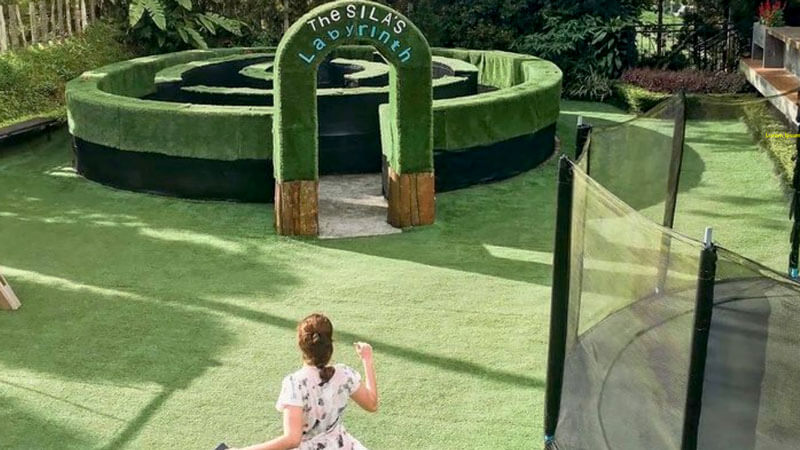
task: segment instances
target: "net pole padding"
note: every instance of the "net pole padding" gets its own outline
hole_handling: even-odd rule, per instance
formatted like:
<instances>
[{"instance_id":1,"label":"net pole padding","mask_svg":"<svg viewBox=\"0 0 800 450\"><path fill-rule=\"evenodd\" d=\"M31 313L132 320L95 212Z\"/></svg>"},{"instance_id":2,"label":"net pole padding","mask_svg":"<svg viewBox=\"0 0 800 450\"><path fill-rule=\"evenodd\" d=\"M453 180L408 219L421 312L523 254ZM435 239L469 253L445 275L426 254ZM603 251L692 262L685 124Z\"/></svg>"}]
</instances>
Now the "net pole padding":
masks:
<instances>
[{"instance_id":1,"label":"net pole padding","mask_svg":"<svg viewBox=\"0 0 800 450\"><path fill-rule=\"evenodd\" d=\"M576 131L576 137L575 160L576 162L582 158L590 158L588 154L584 155L584 151L589 152L590 150L587 144L589 141L592 129L592 125L584 122L583 117L579 115ZM587 159L587 168L586 173L589 174L588 165L589 160Z\"/></svg>"},{"instance_id":2,"label":"net pole padding","mask_svg":"<svg viewBox=\"0 0 800 450\"><path fill-rule=\"evenodd\" d=\"M686 119L687 115L687 104L685 91L681 91L678 96L679 102L674 125L672 141L672 147L666 193L664 213L662 225L668 228L673 229L675 218L685 144ZM656 292L663 292L665 286L669 264L669 259L671 244L671 237L667 234L663 235L661 246L658 282Z\"/></svg>"},{"instance_id":3,"label":"net pole padding","mask_svg":"<svg viewBox=\"0 0 800 450\"><path fill-rule=\"evenodd\" d=\"M572 164L567 156L562 156L559 161L556 220L553 262L553 276L551 296L551 308L545 400L545 418L544 423L546 448L552 444L559 416L564 372L570 287L570 277L572 210L574 182L574 175Z\"/></svg>"},{"instance_id":4,"label":"net pole padding","mask_svg":"<svg viewBox=\"0 0 800 450\"><path fill-rule=\"evenodd\" d=\"M798 261L800 253L800 217L798 214L798 207L800 207L800 139L796 139L796 152L794 158L794 167L792 183L793 196L790 211L790 218L793 222L792 230L790 240L789 268L788 273L789 277L795 280L800 279L800 275L798 267ZM798 104L798 111L796 121L800 124L800 104Z\"/></svg>"},{"instance_id":5,"label":"net pole padding","mask_svg":"<svg viewBox=\"0 0 800 450\"><path fill-rule=\"evenodd\" d=\"M697 450L699 426L702 407L702 399L707 355L714 300L714 292L717 262L717 250L711 239L711 228L706 230L705 246L700 255L693 330L691 344L690 362L688 375L681 448L683 450Z\"/></svg>"},{"instance_id":6,"label":"net pole padding","mask_svg":"<svg viewBox=\"0 0 800 450\"><path fill-rule=\"evenodd\" d=\"M582 192L575 191L578 187L573 184L573 201L572 208L574 212L572 222L572 232L570 236L572 257L570 270L572 274L570 280L570 289L571 295L569 301L571 311L579 311L581 302L584 266L585 229L587 211L585 203L586 199L586 183L582 183ZM591 139L593 127L591 124L584 122L583 117L579 115L576 136L576 157L575 164L582 170L586 176L590 176L592 151L592 143ZM568 319L567 340L567 345L571 346L577 339L579 325L577 319L571 323Z\"/></svg>"},{"instance_id":7,"label":"net pole padding","mask_svg":"<svg viewBox=\"0 0 800 450\"><path fill-rule=\"evenodd\" d=\"M678 110L676 115L672 141L672 150L670 162L666 201L665 206L664 218L662 224L668 228L673 228L677 203L677 199L685 145L686 117L686 94L682 90L679 94L679 103Z\"/></svg>"}]
</instances>

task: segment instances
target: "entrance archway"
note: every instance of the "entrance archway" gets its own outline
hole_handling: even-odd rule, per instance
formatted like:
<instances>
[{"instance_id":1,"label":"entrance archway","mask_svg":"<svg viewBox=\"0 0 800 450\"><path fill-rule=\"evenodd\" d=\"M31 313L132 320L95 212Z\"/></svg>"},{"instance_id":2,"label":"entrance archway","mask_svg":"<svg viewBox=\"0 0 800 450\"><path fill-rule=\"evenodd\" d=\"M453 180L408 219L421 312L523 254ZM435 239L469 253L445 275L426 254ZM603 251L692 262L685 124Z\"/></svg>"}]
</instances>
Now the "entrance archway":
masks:
<instances>
[{"instance_id":1,"label":"entrance archway","mask_svg":"<svg viewBox=\"0 0 800 450\"><path fill-rule=\"evenodd\" d=\"M373 46L390 65L389 105L381 109L382 148L388 164L387 191L389 211L387 221L396 228L432 224L435 218L433 162L433 137L431 53L427 40L413 23L395 10L374 2L344 0L321 5L299 19L287 32L280 43L276 53L274 81L275 111L273 122L275 188L275 217L277 232L282 235L313 236L318 235L318 152L317 73L319 65L331 51L342 45L366 43Z\"/></svg>"}]
</instances>

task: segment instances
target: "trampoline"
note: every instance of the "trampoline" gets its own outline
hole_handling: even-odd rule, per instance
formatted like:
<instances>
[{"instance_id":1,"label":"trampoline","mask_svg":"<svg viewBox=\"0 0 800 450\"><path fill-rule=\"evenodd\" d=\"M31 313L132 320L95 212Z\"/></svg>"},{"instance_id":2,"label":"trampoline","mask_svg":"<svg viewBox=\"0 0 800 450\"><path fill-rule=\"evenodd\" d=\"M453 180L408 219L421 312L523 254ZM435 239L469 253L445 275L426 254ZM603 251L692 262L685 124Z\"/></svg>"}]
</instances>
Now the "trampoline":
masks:
<instances>
[{"instance_id":1,"label":"trampoline","mask_svg":"<svg viewBox=\"0 0 800 450\"><path fill-rule=\"evenodd\" d=\"M683 135L692 118L734 117L752 102L736 99L675 97L645 115L620 125L579 129L575 162L563 156L560 165L545 422L545 444L550 449L800 449L800 382L796 375L800 370L800 285L784 276L745 257L714 244L709 234L703 242L672 230L684 156Z\"/></svg>"},{"instance_id":2,"label":"trampoline","mask_svg":"<svg viewBox=\"0 0 800 450\"><path fill-rule=\"evenodd\" d=\"M648 448L679 448L685 399L694 310L693 292L687 291L677 295L659 295L647 298L617 312L585 333L566 359L562 406L567 412L557 425L562 448L599 449ZM797 341L790 333L795 329L787 318L797 313L797 291L772 280L755 278L722 282L715 286L714 311L708 345L709 358L706 362L703 405L697 448L705 449L762 448L797 448L796 431L800 426L800 415L796 414L800 393L795 389L782 392L780 380L789 381L794 373L791 364L798 352Z\"/></svg>"}]
</instances>

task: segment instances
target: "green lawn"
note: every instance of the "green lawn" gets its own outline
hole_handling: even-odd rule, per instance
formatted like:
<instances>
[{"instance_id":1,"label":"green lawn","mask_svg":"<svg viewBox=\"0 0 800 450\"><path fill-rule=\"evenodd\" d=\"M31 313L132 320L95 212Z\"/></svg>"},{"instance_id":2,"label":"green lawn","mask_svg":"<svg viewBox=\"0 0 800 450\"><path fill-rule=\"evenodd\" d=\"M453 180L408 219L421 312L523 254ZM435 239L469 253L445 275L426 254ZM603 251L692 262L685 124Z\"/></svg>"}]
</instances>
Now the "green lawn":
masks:
<instances>
[{"instance_id":1,"label":"green lawn","mask_svg":"<svg viewBox=\"0 0 800 450\"><path fill-rule=\"evenodd\" d=\"M301 364L294 346L294 323L309 312L323 311L333 318L339 344L335 359L359 367L349 344L356 339L374 343L382 402L380 414L372 415L351 408L345 424L371 449L430 448L535 448L541 440L555 190L555 161L510 181L439 195L437 225L399 235L336 241L303 241L275 237L270 206L195 202L117 191L77 178L70 170L69 138L62 130L49 141L42 138L0 152L0 265L25 305L18 313L0 313L0 445L12 448L212 448L220 440L239 445L265 439L280 431L280 419L273 406L283 376ZM742 125L735 123L704 129L691 144L702 162L696 185L683 189L677 227L699 237L703 226L715 225L721 244L783 270L789 229L785 200L769 159L752 144ZM629 117L610 106L564 101L560 132L563 148L571 150L576 114L595 120L621 120Z\"/></svg>"}]
</instances>

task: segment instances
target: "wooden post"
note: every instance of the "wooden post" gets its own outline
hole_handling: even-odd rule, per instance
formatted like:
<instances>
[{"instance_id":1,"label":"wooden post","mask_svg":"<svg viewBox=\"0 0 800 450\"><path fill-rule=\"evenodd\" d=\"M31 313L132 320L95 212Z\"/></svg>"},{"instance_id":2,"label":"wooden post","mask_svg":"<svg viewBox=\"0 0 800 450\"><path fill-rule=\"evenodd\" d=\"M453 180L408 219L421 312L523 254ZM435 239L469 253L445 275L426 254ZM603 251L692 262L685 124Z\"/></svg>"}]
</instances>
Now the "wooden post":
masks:
<instances>
[{"instance_id":1,"label":"wooden post","mask_svg":"<svg viewBox=\"0 0 800 450\"><path fill-rule=\"evenodd\" d=\"M276 182L275 197L275 225L278 234L286 236L300 236L311 237L319 235L318 206L318 181L312 180Z\"/></svg>"},{"instance_id":2,"label":"wooden post","mask_svg":"<svg viewBox=\"0 0 800 450\"><path fill-rule=\"evenodd\" d=\"M20 308L21 304L19 300L4 277L0 273L0 309L5 310L16 310Z\"/></svg>"},{"instance_id":3,"label":"wooden post","mask_svg":"<svg viewBox=\"0 0 800 450\"><path fill-rule=\"evenodd\" d=\"M27 47L28 43L27 37L25 31L24 23L22 19L22 16L20 11L19 4L15 4L16 21L20 35L22 39L23 46Z\"/></svg>"},{"instance_id":4,"label":"wooden post","mask_svg":"<svg viewBox=\"0 0 800 450\"><path fill-rule=\"evenodd\" d=\"M29 24L31 35L31 44L34 45L38 42L38 29L36 19L36 8L34 2L30 2L28 5L28 11L30 20Z\"/></svg>"},{"instance_id":5,"label":"wooden post","mask_svg":"<svg viewBox=\"0 0 800 450\"><path fill-rule=\"evenodd\" d=\"M433 224L435 220L435 181L433 172L398 174L389 166L388 171L388 224L398 228L403 228Z\"/></svg>"},{"instance_id":6,"label":"wooden post","mask_svg":"<svg viewBox=\"0 0 800 450\"><path fill-rule=\"evenodd\" d=\"M0 52L4 52L8 50L8 44L7 31L5 19L4 14L4 9L3 5L0 5Z\"/></svg>"}]
</instances>

